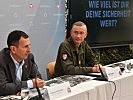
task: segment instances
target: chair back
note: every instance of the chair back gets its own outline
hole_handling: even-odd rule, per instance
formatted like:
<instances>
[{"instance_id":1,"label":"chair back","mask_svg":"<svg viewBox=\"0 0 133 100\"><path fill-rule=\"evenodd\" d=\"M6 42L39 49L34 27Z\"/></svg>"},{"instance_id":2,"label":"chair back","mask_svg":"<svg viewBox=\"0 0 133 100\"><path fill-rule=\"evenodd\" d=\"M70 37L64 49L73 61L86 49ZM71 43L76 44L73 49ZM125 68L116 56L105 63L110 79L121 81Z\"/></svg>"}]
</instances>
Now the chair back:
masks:
<instances>
[{"instance_id":1,"label":"chair back","mask_svg":"<svg viewBox=\"0 0 133 100\"><path fill-rule=\"evenodd\" d=\"M54 69L56 61L51 61L53 62L49 62L47 65L49 73L50 78L52 78L54 73Z\"/></svg>"}]
</instances>

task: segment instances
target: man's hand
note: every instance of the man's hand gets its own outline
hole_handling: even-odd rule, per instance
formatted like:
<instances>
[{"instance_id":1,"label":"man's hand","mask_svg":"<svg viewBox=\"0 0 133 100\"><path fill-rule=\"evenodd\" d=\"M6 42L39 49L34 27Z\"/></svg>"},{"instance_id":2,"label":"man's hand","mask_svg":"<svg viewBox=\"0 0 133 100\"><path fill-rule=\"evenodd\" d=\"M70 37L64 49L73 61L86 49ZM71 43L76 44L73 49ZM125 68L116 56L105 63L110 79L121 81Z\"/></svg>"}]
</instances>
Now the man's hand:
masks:
<instances>
[{"instance_id":1,"label":"man's hand","mask_svg":"<svg viewBox=\"0 0 133 100\"><path fill-rule=\"evenodd\" d=\"M33 87L36 87L36 82L38 87L39 88L43 88L45 84L44 80L43 80L39 78L35 78L37 79L32 79L33 85Z\"/></svg>"},{"instance_id":2,"label":"man's hand","mask_svg":"<svg viewBox=\"0 0 133 100\"><path fill-rule=\"evenodd\" d=\"M93 72L100 72L100 68L102 70L104 70L104 68L101 64L98 64L94 65L94 67L92 69Z\"/></svg>"}]
</instances>

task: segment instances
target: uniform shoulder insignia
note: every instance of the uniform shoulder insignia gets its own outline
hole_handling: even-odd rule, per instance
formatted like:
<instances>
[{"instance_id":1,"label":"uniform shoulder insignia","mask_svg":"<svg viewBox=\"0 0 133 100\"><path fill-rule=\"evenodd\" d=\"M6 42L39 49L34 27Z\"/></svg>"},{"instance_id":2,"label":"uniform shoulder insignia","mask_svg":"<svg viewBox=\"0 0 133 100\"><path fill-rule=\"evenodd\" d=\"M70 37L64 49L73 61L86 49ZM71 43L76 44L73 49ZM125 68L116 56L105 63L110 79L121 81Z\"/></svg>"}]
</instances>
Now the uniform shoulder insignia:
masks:
<instances>
[{"instance_id":1,"label":"uniform shoulder insignia","mask_svg":"<svg viewBox=\"0 0 133 100\"><path fill-rule=\"evenodd\" d=\"M67 54L65 53L63 54L62 55L62 59L65 60L67 59Z\"/></svg>"}]
</instances>

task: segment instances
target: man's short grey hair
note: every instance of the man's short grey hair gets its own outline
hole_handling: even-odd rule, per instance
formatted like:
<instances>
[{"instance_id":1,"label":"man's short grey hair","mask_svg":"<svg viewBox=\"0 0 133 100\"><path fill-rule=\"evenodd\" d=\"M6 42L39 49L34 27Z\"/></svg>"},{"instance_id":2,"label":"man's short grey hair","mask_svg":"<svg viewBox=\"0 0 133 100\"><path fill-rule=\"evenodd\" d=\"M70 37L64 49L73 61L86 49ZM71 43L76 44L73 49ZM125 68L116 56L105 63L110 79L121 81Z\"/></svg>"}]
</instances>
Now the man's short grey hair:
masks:
<instances>
[{"instance_id":1,"label":"man's short grey hair","mask_svg":"<svg viewBox=\"0 0 133 100\"><path fill-rule=\"evenodd\" d=\"M78 22L73 23L73 27L74 25L79 26L87 25L81 21L76 21Z\"/></svg>"},{"instance_id":2,"label":"man's short grey hair","mask_svg":"<svg viewBox=\"0 0 133 100\"><path fill-rule=\"evenodd\" d=\"M72 29L74 25L75 27L75 25L78 26L86 26L86 33L87 31L87 27L85 23L81 21L78 21L74 23L73 22Z\"/></svg>"}]
</instances>

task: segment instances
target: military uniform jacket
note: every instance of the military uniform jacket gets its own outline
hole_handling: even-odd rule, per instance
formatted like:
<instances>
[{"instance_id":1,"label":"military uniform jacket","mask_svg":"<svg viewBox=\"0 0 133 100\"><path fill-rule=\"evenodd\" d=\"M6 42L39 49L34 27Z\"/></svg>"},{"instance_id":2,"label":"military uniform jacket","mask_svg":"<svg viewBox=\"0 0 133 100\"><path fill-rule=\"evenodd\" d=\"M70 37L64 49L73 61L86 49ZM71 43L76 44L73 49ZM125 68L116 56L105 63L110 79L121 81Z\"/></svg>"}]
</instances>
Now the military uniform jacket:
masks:
<instances>
[{"instance_id":1,"label":"military uniform jacket","mask_svg":"<svg viewBox=\"0 0 133 100\"><path fill-rule=\"evenodd\" d=\"M25 63L24 64L22 67L22 75L21 82L15 83L16 77L15 72L16 68L14 63L10 55L10 52L8 48L6 48L1 51L0 52L0 96L9 95L15 94L20 91L22 87L27 87L27 80L34 78L36 78L36 75L41 78L41 76L39 72L37 71L34 61L34 57L31 53L29 54L27 59L24 60Z\"/></svg>"},{"instance_id":2,"label":"military uniform jacket","mask_svg":"<svg viewBox=\"0 0 133 100\"><path fill-rule=\"evenodd\" d=\"M64 75L68 75L85 74L91 72L92 72L92 67L90 66L93 66L98 63L96 60L96 58L94 54L89 46L86 41L83 41L79 47L77 48L76 48L74 43L71 37L70 37L60 44L57 57L55 66L55 70L54 77L56 77Z\"/></svg>"}]
</instances>

